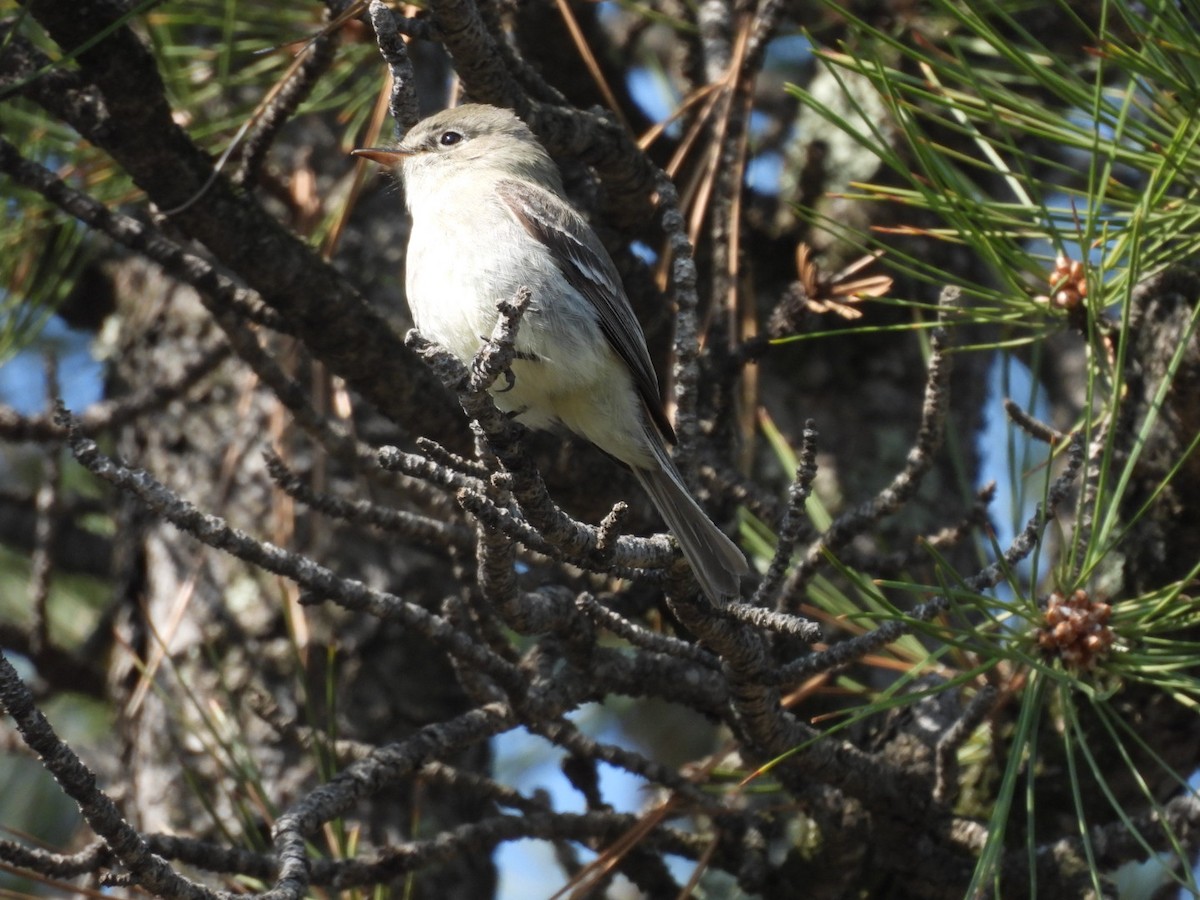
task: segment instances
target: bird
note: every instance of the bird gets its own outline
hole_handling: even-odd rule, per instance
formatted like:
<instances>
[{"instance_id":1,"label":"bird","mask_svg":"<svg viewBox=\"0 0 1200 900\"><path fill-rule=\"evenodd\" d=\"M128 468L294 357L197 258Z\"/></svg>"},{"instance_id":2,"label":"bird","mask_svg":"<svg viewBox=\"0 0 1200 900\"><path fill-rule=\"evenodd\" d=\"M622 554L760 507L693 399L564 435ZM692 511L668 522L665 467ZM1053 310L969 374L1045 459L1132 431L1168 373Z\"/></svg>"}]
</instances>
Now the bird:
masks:
<instances>
[{"instance_id":1,"label":"bird","mask_svg":"<svg viewBox=\"0 0 1200 900\"><path fill-rule=\"evenodd\" d=\"M491 392L498 408L529 428L571 431L630 468L675 537L705 596L718 607L740 596L740 578L748 572L747 561L734 542L711 521L689 491L667 448L675 440L642 330L634 314L614 262L589 224L566 197L559 169L527 124L509 109L469 103L434 114L413 126L394 149L360 148L351 153L399 171L412 224L406 255L406 295L417 331L468 365L497 323L499 301L512 298L524 287L532 298L518 329L509 378Z\"/></svg>"}]
</instances>

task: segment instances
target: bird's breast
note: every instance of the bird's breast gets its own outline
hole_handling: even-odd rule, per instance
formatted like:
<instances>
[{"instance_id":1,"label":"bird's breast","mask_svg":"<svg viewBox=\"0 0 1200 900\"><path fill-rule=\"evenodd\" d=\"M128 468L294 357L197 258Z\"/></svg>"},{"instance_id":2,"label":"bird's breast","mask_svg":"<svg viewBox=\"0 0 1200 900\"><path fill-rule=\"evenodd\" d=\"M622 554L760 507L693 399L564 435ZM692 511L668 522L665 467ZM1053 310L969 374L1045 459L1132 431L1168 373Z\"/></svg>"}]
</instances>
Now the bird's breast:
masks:
<instances>
[{"instance_id":1,"label":"bird's breast","mask_svg":"<svg viewBox=\"0 0 1200 900\"><path fill-rule=\"evenodd\" d=\"M581 390L602 389L619 361L599 328L596 311L563 277L547 248L532 237L498 200L493 204L479 204L472 208L444 208L432 216L415 210L406 263L406 291L416 327L425 337L438 343L465 363L470 361L493 331L498 318L497 303L513 299L523 286L531 290L531 303L519 326L516 347L523 361L512 368L517 379L510 390L495 395L499 406L507 410L531 410L530 424L541 425L555 418L555 399Z\"/></svg>"}]
</instances>

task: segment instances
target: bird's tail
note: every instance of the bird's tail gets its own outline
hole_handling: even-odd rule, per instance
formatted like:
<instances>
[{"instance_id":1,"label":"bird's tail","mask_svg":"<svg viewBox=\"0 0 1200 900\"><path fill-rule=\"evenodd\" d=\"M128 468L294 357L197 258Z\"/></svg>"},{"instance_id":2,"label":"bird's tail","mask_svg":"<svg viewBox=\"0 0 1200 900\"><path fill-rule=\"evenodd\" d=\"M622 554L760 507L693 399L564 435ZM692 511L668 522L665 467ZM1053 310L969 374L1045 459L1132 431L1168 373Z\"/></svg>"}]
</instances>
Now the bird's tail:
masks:
<instances>
[{"instance_id":1,"label":"bird's tail","mask_svg":"<svg viewBox=\"0 0 1200 900\"><path fill-rule=\"evenodd\" d=\"M685 487L679 472L659 441L652 439L653 453L659 464L657 469L633 468L634 473L680 545L705 595L718 606L739 595L739 579L749 571L746 559L736 545L714 525Z\"/></svg>"}]
</instances>

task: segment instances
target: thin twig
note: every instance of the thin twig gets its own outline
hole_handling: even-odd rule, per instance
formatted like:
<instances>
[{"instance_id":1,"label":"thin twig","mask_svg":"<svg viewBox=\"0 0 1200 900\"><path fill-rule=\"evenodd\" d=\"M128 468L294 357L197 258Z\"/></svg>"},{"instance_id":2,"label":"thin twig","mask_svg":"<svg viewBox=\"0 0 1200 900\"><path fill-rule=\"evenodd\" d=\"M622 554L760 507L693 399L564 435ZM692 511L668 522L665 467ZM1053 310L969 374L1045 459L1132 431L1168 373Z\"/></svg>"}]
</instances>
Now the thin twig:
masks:
<instances>
[{"instance_id":1,"label":"thin twig","mask_svg":"<svg viewBox=\"0 0 1200 900\"><path fill-rule=\"evenodd\" d=\"M296 473L292 472L278 455L269 450L264 452L268 473L276 484L290 496L309 507L331 517L388 531L419 541L432 548L450 548L469 549L473 543L471 532L460 523L448 522L411 512L384 507L365 500L347 500L311 490Z\"/></svg>"},{"instance_id":2,"label":"thin twig","mask_svg":"<svg viewBox=\"0 0 1200 900\"><path fill-rule=\"evenodd\" d=\"M1053 447L1064 440L1065 435L1050 425L1037 419L1023 409L1014 401L1006 397L1003 402L1004 408L1011 420L1034 439L1042 441Z\"/></svg>"},{"instance_id":3,"label":"thin twig","mask_svg":"<svg viewBox=\"0 0 1200 900\"><path fill-rule=\"evenodd\" d=\"M396 126L398 138L418 121L419 111L415 87L415 76L412 64L407 52L407 46L400 36L398 17L380 0L371 0L368 10L380 52L388 67L391 77L391 92L389 100L389 108Z\"/></svg>"},{"instance_id":4,"label":"thin twig","mask_svg":"<svg viewBox=\"0 0 1200 900\"><path fill-rule=\"evenodd\" d=\"M808 642L819 640L821 635L820 626L816 623L802 617L770 610L750 603L731 602L722 609L723 613L737 620L754 626L758 628L792 636Z\"/></svg>"},{"instance_id":5,"label":"thin twig","mask_svg":"<svg viewBox=\"0 0 1200 900\"><path fill-rule=\"evenodd\" d=\"M780 684L796 684L819 672L833 671L880 649L911 630L912 623L929 620L948 609L951 601L947 596L941 595L912 609L903 620L889 620L874 630L833 645L826 650L809 655L763 675L766 682ZM1023 530L1017 535L1000 559L964 581L963 586L967 591L980 592L995 586L1023 559L1034 549L1044 528L1055 517L1059 506L1067 497L1079 473L1083 460L1082 436L1077 433L1072 436L1068 449L1066 468L1050 487L1044 507L1040 505Z\"/></svg>"},{"instance_id":6,"label":"thin twig","mask_svg":"<svg viewBox=\"0 0 1200 900\"><path fill-rule=\"evenodd\" d=\"M216 894L176 873L167 862L151 850L138 832L125 821L113 800L96 786L96 777L67 745L61 741L34 702L33 697L4 654L0 650L0 707L12 717L23 740L40 758L43 766L51 773L67 795L76 801L83 817L94 832L106 842L136 884L155 894L181 900L215 900Z\"/></svg>"},{"instance_id":7,"label":"thin twig","mask_svg":"<svg viewBox=\"0 0 1200 900\"><path fill-rule=\"evenodd\" d=\"M778 531L775 551L765 577L749 603L753 606L765 606L775 598L780 590L798 538L807 524L805 505L811 493L813 482L817 474L816 458L817 434L814 420L806 420L802 436L798 467L788 493L788 505Z\"/></svg>"},{"instance_id":8,"label":"thin twig","mask_svg":"<svg viewBox=\"0 0 1200 900\"><path fill-rule=\"evenodd\" d=\"M676 405L675 426L678 442L678 456L682 473L689 484L694 482L699 432L698 408L699 386L699 353L700 349L698 279L692 245L688 237L675 186L665 174L660 172L657 177L661 228L666 236L672 261L672 287L676 306L674 345L674 397Z\"/></svg>"},{"instance_id":9,"label":"thin twig","mask_svg":"<svg viewBox=\"0 0 1200 900\"><path fill-rule=\"evenodd\" d=\"M323 29L300 52L299 58L294 61L279 84L275 86L255 112L251 124L240 146L240 164L231 177L235 184L250 185L255 182L270 146L302 102L308 97L319 80L333 62L338 41L337 30Z\"/></svg>"},{"instance_id":10,"label":"thin twig","mask_svg":"<svg viewBox=\"0 0 1200 900\"><path fill-rule=\"evenodd\" d=\"M94 475L139 499L150 510L208 546L224 551L257 567L292 580L315 596L330 599L349 609L364 611L385 619L397 619L452 655L459 655L515 689L523 679L508 663L482 648L437 616L394 595L374 590L355 580L342 578L307 557L287 551L268 542L255 540L244 532L230 526L221 518L203 513L142 471L131 470L102 454L95 443L70 428L70 416L63 410L60 414L61 423L69 427L69 445L77 460Z\"/></svg>"},{"instance_id":11,"label":"thin twig","mask_svg":"<svg viewBox=\"0 0 1200 900\"><path fill-rule=\"evenodd\" d=\"M838 517L821 537L810 546L804 557L793 571L780 595L780 608L784 609L800 600L807 585L828 552L835 553L857 536L886 516L894 513L915 494L923 477L932 466L933 458L942 441L948 404L948 384L951 368L951 357L948 352L950 340L949 331L940 324L930 335L930 355L921 422L916 440L908 455L905 466L879 494L860 506ZM946 287L939 298L939 316L944 317L956 304L960 293L956 287Z\"/></svg>"},{"instance_id":12,"label":"thin twig","mask_svg":"<svg viewBox=\"0 0 1200 900\"><path fill-rule=\"evenodd\" d=\"M969 702L961 717L948 729L937 742L935 757L934 801L945 806L954 802L957 791L958 760L957 752L990 712L997 693L993 685L984 685Z\"/></svg>"},{"instance_id":13,"label":"thin twig","mask_svg":"<svg viewBox=\"0 0 1200 900\"><path fill-rule=\"evenodd\" d=\"M653 632L632 622L602 604L591 593L583 592L576 597L575 605L598 625L621 637L633 645L652 652L661 653L700 663L710 668L719 668L719 660L702 647L670 636Z\"/></svg>"}]
</instances>

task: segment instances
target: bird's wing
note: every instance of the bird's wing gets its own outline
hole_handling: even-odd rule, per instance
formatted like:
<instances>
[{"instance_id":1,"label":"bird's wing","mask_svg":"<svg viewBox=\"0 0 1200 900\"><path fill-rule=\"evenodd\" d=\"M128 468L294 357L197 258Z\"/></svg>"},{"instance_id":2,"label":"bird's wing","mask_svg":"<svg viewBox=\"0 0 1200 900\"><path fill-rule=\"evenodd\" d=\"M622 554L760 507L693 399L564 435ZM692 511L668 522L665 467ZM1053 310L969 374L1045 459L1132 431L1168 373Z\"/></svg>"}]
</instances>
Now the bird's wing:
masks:
<instances>
[{"instance_id":1,"label":"bird's wing","mask_svg":"<svg viewBox=\"0 0 1200 900\"><path fill-rule=\"evenodd\" d=\"M549 250L563 276L596 310L600 327L610 344L630 370L636 387L652 419L667 439L674 443L674 432L663 408L658 381L651 362L642 330L630 306L614 263L590 226L561 198L554 193L525 181L503 180L497 186L498 193L524 228Z\"/></svg>"}]
</instances>

